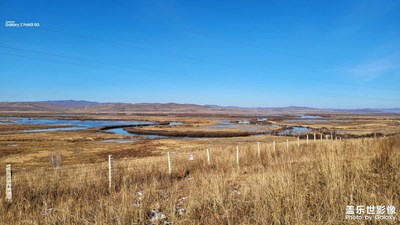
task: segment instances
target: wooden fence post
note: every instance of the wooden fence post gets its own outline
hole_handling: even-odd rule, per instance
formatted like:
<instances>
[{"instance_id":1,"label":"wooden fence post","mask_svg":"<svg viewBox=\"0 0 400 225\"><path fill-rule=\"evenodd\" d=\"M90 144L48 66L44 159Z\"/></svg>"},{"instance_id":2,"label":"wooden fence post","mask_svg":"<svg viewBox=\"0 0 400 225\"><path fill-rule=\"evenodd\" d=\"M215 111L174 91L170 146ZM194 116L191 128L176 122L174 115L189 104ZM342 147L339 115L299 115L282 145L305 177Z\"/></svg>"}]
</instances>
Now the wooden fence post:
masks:
<instances>
[{"instance_id":1,"label":"wooden fence post","mask_svg":"<svg viewBox=\"0 0 400 225\"><path fill-rule=\"evenodd\" d=\"M276 141L273 141L273 150L275 154L276 148Z\"/></svg>"},{"instance_id":2,"label":"wooden fence post","mask_svg":"<svg viewBox=\"0 0 400 225\"><path fill-rule=\"evenodd\" d=\"M12 202L12 171L11 164L7 164L6 167L6 201L10 203Z\"/></svg>"},{"instance_id":3,"label":"wooden fence post","mask_svg":"<svg viewBox=\"0 0 400 225\"><path fill-rule=\"evenodd\" d=\"M239 146L236 146L236 163L239 167Z\"/></svg>"},{"instance_id":4,"label":"wooden fence post","mask_svg":"<svg viewBox=\"0 0 400 225\"><path fill-rule=\"evenodd\" d=\"M301 138L297 137L297 142L298 148L300 145L300 139Z\"/></svg>"},{"instance_id":5,"label":"wooden fence post","mask_svg":"<svg viewBox=\"0 0 400 225\"><path fill-rule=\"evenodd\" d=\"M314 133L314 141L316 141L316 133Z\"/></svg>"},{"instance_id":6,"label":"wooden fence post","mask_svg":"<svg viewBox=\"0 0 400 225\"><path fill-rule=\"evenodd\" d=\"M207 149L207 157L208 165L211 165L211 160L210 151L211 150Z\"/></svg>"},{"instance_id":7,"label":"wooden fence post","mask_svg":"<svg viewBox=\"0 0 400 225\"><path fill-rule=\"evenodd\" d=\"M323 133L319 134L321 135L320 138L322 142L323 139Z\"/></svg>"},{"instance_id":8,"label":"wooden fence post","mask_svg":"<svg viewBox=\"0 0 400 225\"><path fill-rule=\"evenodd\" d=\"M261 159L260 152L260 142L257 142L257 154L259 159Z\"/></svg>"},{"instance_id":9,"label":"wooden fence post","mask_svg":"<svg viewBox=\"0 0 400 225\"><path fill-rule=\"evenodd\" d=\"M309 135L307 133L306 138L306 142L308 145L309 141Z\"/></svg>"},{"instance_id":10,"label":"wooden fence post","mask_svg":"<svg viewBox=\"0 0 400 225\"><path fill-rule=\"evenodd\" d=\"M113 169L113 162L112 155L108 155L108 171L109 185L109 189L110 191L112 187L112 183Z\"/></svg>"},{"instance_id":11,"label":"wooden fence post","mask_svg":"<svg viewBox=\"0 0 400 225\"><path fill-rule=\"evenodd\" d=\"M171 176L172 174L172 167L171 156L170 152L167 152L168 167L168 175Z\"/></svg>"},{"instance_id":12,"label":"wooden fence post","mask_svg":"<svg viewBox=\"0 0 400 225\"><path fill-rule=\"evenodd\" d=\"M288 152L289 148L289 142L287 138L286 140L286 149Z\"/></svg>"},{"instance_id":13,"label":"wooden fence post","mask_svg":"<svg viewBox=\"0 0 400 225\"><path fill-rule=\"evenodd\" d=\"M236 146L236 158L237 166L239 166L239 148L240 147Z\"/></svg>"}]
</instances>

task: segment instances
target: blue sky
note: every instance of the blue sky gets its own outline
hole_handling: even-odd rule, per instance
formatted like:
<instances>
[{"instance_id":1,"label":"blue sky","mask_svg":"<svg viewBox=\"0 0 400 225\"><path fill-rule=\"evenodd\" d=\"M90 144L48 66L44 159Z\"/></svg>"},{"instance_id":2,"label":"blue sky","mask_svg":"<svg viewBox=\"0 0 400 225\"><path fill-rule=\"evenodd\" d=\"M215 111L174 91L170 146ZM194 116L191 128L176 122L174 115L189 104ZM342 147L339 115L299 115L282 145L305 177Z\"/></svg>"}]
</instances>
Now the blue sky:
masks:
<instances>
[{"instance_id":1,"label":"blue sky","mask_svg":"<svg viewBox=\"0 0 400 225\"><path fill-rule=\"evenodd\" d=\"M293 105L328 108L381 108L400 107L400 1L178 1L157 0L135 1L36 1L0 1L0 18L3 23L0 28L0 101L25 101L70 99L106 102L167 102L228 105L254 107L283 106ZM40 27L6 27L4 23L10 21L40 23Z\"/></svg>"}]
</instances>

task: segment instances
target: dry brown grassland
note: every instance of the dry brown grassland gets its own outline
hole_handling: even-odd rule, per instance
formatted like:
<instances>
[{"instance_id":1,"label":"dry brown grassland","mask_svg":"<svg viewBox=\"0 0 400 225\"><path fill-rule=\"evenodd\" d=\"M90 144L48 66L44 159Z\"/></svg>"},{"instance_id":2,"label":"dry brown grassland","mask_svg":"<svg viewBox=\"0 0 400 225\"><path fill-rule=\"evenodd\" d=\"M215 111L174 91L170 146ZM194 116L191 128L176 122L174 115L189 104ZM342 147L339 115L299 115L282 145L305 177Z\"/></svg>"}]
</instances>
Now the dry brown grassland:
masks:
<instances>
[{"instance_id":1,"label":"dry brown grassland","mask_svg":"<svg viewBox=\"0 0 400 225\"><path fill-rule=\"evenodd\" d=\"M168 176L166 152L154 156L138 157L122 157L114 156L114 176L111 191L108 187L108 175L106 154L101 162L82 164L67 164L56 170L48 166L30 168L25 170L20 166L16 166L13 183L13 202L9 204L2 200L0 210L0 224L152 224L148 211L162 212L167 218L162 221L177 224L346 224L399 224L398 215L395 221L354 221L345 219L346 205L389 205L400 206L400 136L377 139L371 138L336 141L310 141L309 145L302 141L299 148L293 138L287 150L285 141L279 141L274 152L271 142L262 142L259 159L256 142L239 142L239 165L237 165L236 145L218 144L208 145L211 152L211 165L208 164L205 147L200 145L190 149L176 150L172 160L172 176ZM0 182L0 196L5 196L5 182ZM187 160L188 154L193 154L194 161ZM1 173L0 180L5 181L4 173ZM152 223L162 224L161 220Z\"/></svg>"},{"instance_id":2,"label":"dry brown grassland","mask_svg":"<svg viewBox=\"0 0 400 225\"><path fill-rule=\"evenodd\" d=\"M270 136L226 137L226 134L238 134L237 130L222 129L218 131L209 127L223 121L237 121L251 119L246 117L211 117L140 115L115 116L111 115L79 115L64 119L83 119L144 120L162 122L184 122L184 126L136 128L148 132L156 131L177 133L221 132L225 138L199 138L195 139L175 138L136 140L139 138L113 134L96 128L76 131L24 133L20 130L39 129L59 126L0 124L0 224L181 224L230 225L243 224L247 225L260 224L399 224L400 189L400 121L398 116L338 115L326 115L335 122L323 123L302 121L286 122L295 116L277 117L267 121L272 124L309 127L317 130L336 131L340 135L365 135L378 132L387 137L332 140L313 140L311 135L308 145L303 136L299 147L296 137ZM396 207L395 220L349 220L345 218L347 205L359 206L392 205ZM13 203L5 202L5 164L13 164ZM113 155L114 168L111 190L109 186L107 155ZM172 152L172 175L168 176L167 152ZM50 159L55 156L61 156L60 166L56 170ZM101 142L109 139L119 139L134 141L130 143L111 143ZM35 117L55 117L49 114L34 114ZM211 151L211 161L208 163L206 148ZM237 161L236 146L239 146L239 165ZM30 114L14 114L30 118ZM260 141L260 156L256 143ZM258 126L253 124L245 126L253 128ZM272 141L277 141L275 151ZM195 160L187 160L192 155ZM265 128L266 124L257 127Z\"/></svg>"}]
</instances>

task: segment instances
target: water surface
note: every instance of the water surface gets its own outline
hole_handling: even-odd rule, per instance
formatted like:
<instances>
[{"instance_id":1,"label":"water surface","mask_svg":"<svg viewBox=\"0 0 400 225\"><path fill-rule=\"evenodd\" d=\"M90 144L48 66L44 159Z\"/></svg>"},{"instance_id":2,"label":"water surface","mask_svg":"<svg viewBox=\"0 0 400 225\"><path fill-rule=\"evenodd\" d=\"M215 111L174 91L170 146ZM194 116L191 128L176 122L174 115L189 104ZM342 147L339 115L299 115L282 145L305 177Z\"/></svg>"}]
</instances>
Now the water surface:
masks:
<instances>
[{"instance_id":1,"label":"water surface","mask_svg":"<svg viewBox=\"0 0 400 225\"><path fill-rule=\"evenodd\" d=\"M79 127L64 127L62 128L52 128L38 129L26 130L22 130L22 132L27 133L44 132L61 131L73 131L86 129L87 128Z\"/></svg>"},{"instance_id":2,"label":"water surface","mask_svg":"<svg viewBox=\"0 0 400 225\"><path fill-rule=\"evenodd\" d=\"M309 133L311 130L311 129L303 127L298 127L297 126L287 129L284 130L279 132L278 134L281 135L300 135Z\"/></svg>"},{"instance_id":3,"label":"water surface","mask_svg":"<svg viewBox=\"0 0 400 225\"><path fill-rule=\"evenodd\" d=\"M300 118L305 119L319 119L324 117L311 115L305 115L303 114L299 116Z\"/></svg>"},{"instance_id":4,"label":"water surface","mask_svg":"<svg viewBox=\"0 0 400 225\"><path fill-rule=\"evenodd\" d=\"M41 132L67 131L70 131L82 130L92 128L99 128L107 126L129 125L150 124L155 124L154 122L134 121L129 121L107 120L63 120L43 118L26 118L8 117L10 118L1 117L0 119L3 121L10 121L6 123L14 124L35 125L57 125L70 126L72 127L53 128L35 129L25 130L21 131L26 133ZM128 136L136 136L127 132L121 128L117 128L115 129L110 129L109 132L123 135Z\"/></svg>"},{"instance_id":5,"label":"water surface","mask_svg":"<svg viewBox=\"0 0 400 225\"><path fill-rule=\"evenodd\" d=\"M166 138L166 136L163 136L151 134L140 134L130 133L125 130L122 128L113 128L115 129L110 129L106 131L109 132L126 136L142 136L149 139L164 138Z\"/></svg>"},{"instance_id":6,"label":"water surface","mask_svg":"<svg viewBox=\"0 0 400 225\"><path fill-rule=\"evenodd\" d=\"M133 121L127 121L105 120L68 120L46 119L39 119L25 118L21 118L15 121L16 124L37 125L66 125L87 128L98 128L106 126L127 125L149 124L154 124L153 122Z\"/></svg>"}]
</instances>

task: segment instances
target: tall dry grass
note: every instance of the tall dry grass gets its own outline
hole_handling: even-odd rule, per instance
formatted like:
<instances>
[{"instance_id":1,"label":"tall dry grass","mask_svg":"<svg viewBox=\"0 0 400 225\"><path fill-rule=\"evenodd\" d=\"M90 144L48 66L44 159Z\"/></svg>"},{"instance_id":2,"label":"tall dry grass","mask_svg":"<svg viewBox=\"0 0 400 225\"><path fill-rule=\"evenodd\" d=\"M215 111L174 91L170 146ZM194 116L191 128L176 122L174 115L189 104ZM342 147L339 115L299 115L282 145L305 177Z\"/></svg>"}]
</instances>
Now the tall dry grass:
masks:
<instances>
[{"instance_id":1,"label":"tall dry grass","mask_svg":"<svg viewBox=\"0 0 400 225\"><path fill-rule=\"evenodd\" d=\"M285 143L279 143L274 153L271 143L261 143L261 159L257 156L256 143L240 143L240 164L236 164L236 146L211 146L212 165L208 165L205 149L195 149L184 151L177 151L172 160L173 168L173 175L168 177L166 156L140 159L115 159L115 168L112 191L108 189L107 165L106 161L102 164L78 165L74 167L65 166L56 171L48 167L32 171L15 171L14 180L14 200L11 205L2 200L0 211L0 224L150 224L148 210L155 209L164 214L169 222L176 224L339 224L396 224L400 221L353 221L345 219L346 205L391 205L400 207L400 138L396 136L390 138L372 139L361 139L341 141L312 141L307 145L303 142L299 148L296 142L291 142L288 150ZM0 185L0 196L5 196L5 179L3 175ZM190 153L194 155L194 161L186 160ZM182 209L186 210L183 215L178 214ZM190 174L185 177L186 169ZM163 224L159 221L153 224Z\"/></svg>"}]
</instances>

